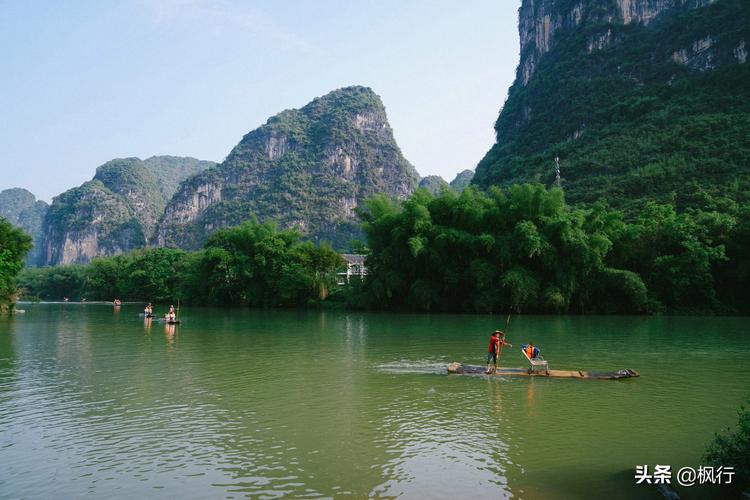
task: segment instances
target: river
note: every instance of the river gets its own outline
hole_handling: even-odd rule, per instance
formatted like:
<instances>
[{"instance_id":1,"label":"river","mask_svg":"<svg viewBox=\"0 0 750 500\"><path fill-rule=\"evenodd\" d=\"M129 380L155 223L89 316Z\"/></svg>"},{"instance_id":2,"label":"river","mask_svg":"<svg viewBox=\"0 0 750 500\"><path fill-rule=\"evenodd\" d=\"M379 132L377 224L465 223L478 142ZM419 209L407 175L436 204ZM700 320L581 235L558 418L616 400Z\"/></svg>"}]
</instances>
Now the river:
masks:
<instances>
[{"instance_id":1,"label":"river","mask_svg":"<svg viewBox=\"0 0 750 500\"><path fill-rule=\"evenodd\" d=\"M67 304L22 304L27 313L0 320L0 497L69 498L87 495L112 498L328 497L479 498L658 498L654 488L635 485L633 470L639 464L697 467L713 433L736 422L736 409L750 394L748 318L515 316L508 335L515 348L504 350L500 363L512 367L526 364L517 347L530 340L540 347L552 368L592 370L635 369L641 378L617 381L447 375L444 366L452 360L482 364L490 332L506 320L500 316L367 314L342 311L261 311L183 308L179 327L145 323L137 314L141 307ZM681 489L684 498L703 496L707 490Z\"/></svg>"}]
</instances>

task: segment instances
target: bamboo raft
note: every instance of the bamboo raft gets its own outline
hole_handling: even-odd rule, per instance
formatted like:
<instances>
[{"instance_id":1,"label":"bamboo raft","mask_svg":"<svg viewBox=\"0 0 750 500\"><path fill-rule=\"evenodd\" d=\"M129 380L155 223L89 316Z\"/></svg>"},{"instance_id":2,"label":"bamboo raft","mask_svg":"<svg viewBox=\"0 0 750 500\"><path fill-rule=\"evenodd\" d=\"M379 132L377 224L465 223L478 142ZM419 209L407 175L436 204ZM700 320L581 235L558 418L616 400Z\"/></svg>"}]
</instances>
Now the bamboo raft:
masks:
<instances>
[{"instance_id":1,"label":"bamboo raft","mask_svg":"<svg viewBox=\"0 0 750 500\"><path fill-rule=\"evenodd\" d=\"M465 365L457 362L453 362L447 366L448 373L466 375L510 376L525 376L534 377L557 378L588 379L611 380L639 377L639 373L630 369L625 369L613 372L595 372L575 370L551 370L544 372L531 371L525 368L499 367L495 373L487 374L485 366L471 365Z\"/></svg>"}]
</instances>

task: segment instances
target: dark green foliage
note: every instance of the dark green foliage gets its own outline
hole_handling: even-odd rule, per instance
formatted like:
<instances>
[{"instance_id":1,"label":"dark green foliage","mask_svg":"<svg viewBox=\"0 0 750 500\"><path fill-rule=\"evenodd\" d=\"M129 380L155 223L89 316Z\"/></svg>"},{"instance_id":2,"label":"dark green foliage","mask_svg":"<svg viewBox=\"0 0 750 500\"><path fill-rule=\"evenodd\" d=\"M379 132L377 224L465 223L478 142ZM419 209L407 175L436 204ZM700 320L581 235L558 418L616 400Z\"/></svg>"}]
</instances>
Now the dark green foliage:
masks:
<instances>
[{"instance_id":1,"label":"dark green foliage","mask_svg":"<svg viewBox=\"0 0 750 500\"><path fill-rule=\"evenodd\" d=\"M560 26L550 43L551 49L539 57L533 36L525 47L517 79L495 125L498 141L479 164L473 182L482 187L535 181L550 185L555 181L554 158L560 155L563 187L568 201L584 209L604 202L622 212L608 212L610 219L603 228L613 246L604 259L609 270L599 275L597 295L609 297L598 305L605 312L632 311L627 302L642 303L641 309L697 313L747 313L750 309L746 298L750 279L750 228L747 222L750 209L750 65L741 62L741 44L750 38L750 3L740 0L720 0L694 10L691 3L665 12L649 24L633 23L625 25L616 17L614 3L575 2L583 16L580 22ZM537 17L546 9L552 9L552 18L566 19L574 3L544 1L522 6ZM536 64L531 78L524 84L523 69L527 61ZM524 275L518 274L512 279L523 283Z\"/></svg>"},{"instance_id":2,"label":"dark green foliage","mask_svg":"<svg viewBox=\"0 0 750 500\"><path fill-rule=\"evenodd\" d=\"M193 285L190 295L194 301L223 305L238 304L256 307L276 307L304 305L311 301L325 299L335 285L335 274L344 264L343 259L327 245L317 247L310 243L299 243L299 233L290 230L278 231L272 223L251 223L247 222L238 227L219 231L209 238L198 260L192 277Z\"/></svg>"},{"instance_id":3,"label":"dark green foliage","mask_svg":"<svg viewBox=\"0 0 750 500\"><path fill-rule=\"evenodd\" d=\"M651 293L673 312L707 312L716 311L720 308L714 274L717 265L726 259L725 243L736 222L730 215L693 209L678 215L672 206L648 204L641 213L614 238L615 246L611 259L616 265L633 270L643 277Z\"/></svg>"},{"instance_id":4,"label":"dark green foliage","mask_svg":"<svg viewBox=\"0 0 750 500\"><path fill-rule=\"evenodd\" d=\"M707 463L716 467L733 467L735 472L731 488L737 492L742 491L746 492L750 491L750 407L741 406L738 412L738 421L736 429L726 429L725 433L716 435L713 442L708 445L705 457Z\"/></svg>"},{"instance_id":5,"label":"dark green foliage","mask_svg":"<svg viewBox=\"0 0 750 500\"><path fill-rule=\"evenodd\" d=\"M532 312L569 312L642 313L662 311L686 313L746 313L750 309L745 298L750 270L750 253L746 244L750 236L747 220L750 207L733 207L727 199L711 200L704 210L691 209L678 214L671 205L648 204L627 223L623 213L599 203L585 209L566 206L560 189L545 190L541 185L513 185L505 190L491 188L487 195L470 188L458 196L448 192L434 198L421 189L400 206L384 197L371 198L363 215L365 231L369 239L368 278L356 297L359 305L372 308L475 312L491 312L511 309Z\"/></svg>"},{"instance_id":6,"label":"dark green foliage","mask_svg":"<svg viewBox=\"0 0 750 500\"><path fill-rule=\"evenodd\" d=\"M714 275L717 285L717 294L721 307L720 312L739 313L746 314L750 312L750 266L750 203L731 209L730 213L737 222L726 237L725 251L726 259L717 264Z\"/></svg>"},{"instance_id":7,"label":"dark green foliage","mask_svg":"<svg viewBox=\"0 0 750 500\"><path fill-rule=\"evenodd\" d=\"M86 267L79 264L70 264L72 265L45 267L26 268L18 275L18 285L25 299L60 300L66 297L72 300L79 300L83 297L86 283Z\"/></svg>"},{"instance_id":8,"label":"dark green foliage","mask_svg":"<svg viewBox=\"0 0 750 500\"><path fill-rule=\"evenodd\" d=\"M194 252L165 248L139 249L123 255L95 258L87 266L73 265L26 269L18 279L27 297L48 300L59 300L65 297L93 300L121 300L163 303L174 302L178 299L196 304L239 305L262 307L300 306L325 300L336 288L336 274L345 264L341 256L325 244L317 246L309 242L301 243L295 231L278 231L272 223L248 222L238 227L219 231L211 237L202 251Z\"/></svg>"},{"instance_id":9,"label":"dark green foliage","mask_svg":"<svg viewBox=\"0 0 750 500\"><path fill-rule=\"evenodd\" d=\"M550 52L542 56L528 85L516 81L496 124L498 142L478 166L474 182L483 187L535 180L550 185L554 178L554 157L561 157L563 185L570 203L591 203L603 199L629 213L637 212L646 200L675 204L680 211L687 207L702 208L695 196L703 190L714 196L727 195L741 202L749 201L750 174L750 65L737 63L733 50L744 40L750 40L750 3L738 0L720 0L703 8L666 15L647 26L584 22L580 28L559 33ZM599 50L589 50L591 40L609 31L610 44ZM693 43L711 37L711 49L693 54ZM688 62L679 65L672 56L684 49Z\"/></svg>"},{"instance_id":10,"label":"dark green foliage","mask_svg":"<svg viewBox=\"0 0 750 500\"><path fill-rule=\"evenodd\" d=\"M15 301L17 289L16 286L16 277L23 267L25 256L32 246L32 238L20 229L13 226L7 219L0 217L0 310L4 310L12 306Z\"/></svg>"},{"instance_id":11,"label":"dark green foliage","mask_svg":"<svg viewBox=\"0 0 750 500\"><path fill-rule=\"evenodd\" d=\"M566 205L560 190L547 191L541 185L516 185L502 191L493 187L487 195L472 189L465 189L459 196L448 191L435 198L421 189L399 207L385 197L374 197L367 203L368 211L362 215L371 253L367 260L368 274L362 305L369 307L434 311L488 312L510 310L533 312L583 312L607 308L614 298L601 293L603 287L598 284L605 280L617 284L617 299L626 301L620 307L629 312L646 311L648 306L645 287L637 275L609 268L604 260L612 245L603 222L607 215L602 208L591 210L572 209Z\"/></svg>"},{"instance_id":12,"label":"dark green foliage","mask_svg":"<svg viewBox=\"0 0 750 500\"><path fill-rule=\"evenodd\" d=\"M158 303L172 302L180 297L186 273L189 269L189 258L186 252L180 250L161 248L154 248L145 250L137 250L127 255L124 268L126 277L122 289L122 295L132 300L137 298Z\"/></svg>"}]
</instances>

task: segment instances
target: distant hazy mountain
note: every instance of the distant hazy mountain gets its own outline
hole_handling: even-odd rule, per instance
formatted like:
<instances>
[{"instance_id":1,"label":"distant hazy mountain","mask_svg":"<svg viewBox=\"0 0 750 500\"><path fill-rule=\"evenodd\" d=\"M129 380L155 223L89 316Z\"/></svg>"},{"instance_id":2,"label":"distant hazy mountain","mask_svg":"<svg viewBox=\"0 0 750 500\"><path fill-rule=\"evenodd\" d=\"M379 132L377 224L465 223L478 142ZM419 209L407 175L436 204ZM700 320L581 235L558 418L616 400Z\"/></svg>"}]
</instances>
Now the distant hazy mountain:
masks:
<instances>
[{"instance_id":1,"label":"distant hazy mountain","mask_svg":"<svg viewBox=\"0 0 750 500\"><path fill-rule=\"evenodd\" d=\"M364 87L349 87L334 91L309 103L300 109L286 110L269 119L266 124L248 133L221 164L200 173L185 181L168 204L157 232L159 245L193 248L200 246L209 234L222 227L235 225L253 216L261 220L274 219L284 228L296 228L310 239L330 241L341 247L351 238L361 236L355 209L369 196L380 192L398 198L405 198L417 187L418 176L411 164L404 158L395 140L381 100L371 89Z\"/></svg>"},{"instance_id":2,"label":"distant hazy mountain","mask_svg":"<svg viewBox=\"0 0 750 500\"><path fill-rule=\"evenodd\" d=\"M436 195L440 194L443 190L451 190L450 185L440 176L434 175L430 175L421 179L419 183L419 187L422 188L427 189L431 194Z\"/></svg>"},{"instance_id":3,"label":"distant hazy mountain","mask_svg":"<svg viewBox=\"0 0 750 500\"><path fill-rule=\"evenodd\" d=\"M467 169L461 172L450 182L450 186L457 192L459 193L469 186L474 176L474 171Z\"/></svg>"}]
</instances>

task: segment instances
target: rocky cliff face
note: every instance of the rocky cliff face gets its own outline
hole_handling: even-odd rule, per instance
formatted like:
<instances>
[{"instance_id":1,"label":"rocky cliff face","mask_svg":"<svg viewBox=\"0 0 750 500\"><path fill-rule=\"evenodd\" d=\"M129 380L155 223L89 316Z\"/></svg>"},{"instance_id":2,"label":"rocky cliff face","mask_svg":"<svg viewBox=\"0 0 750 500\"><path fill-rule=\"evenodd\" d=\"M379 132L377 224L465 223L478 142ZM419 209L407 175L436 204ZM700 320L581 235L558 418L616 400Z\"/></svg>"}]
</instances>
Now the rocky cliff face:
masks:
<instances>
[{"instance_id":1,"label":"rocky cliff face","mask_svg":"<svg viewBox=\"0 0 750 500\"><path fill-rule=\"evenodd\" d=\"M519 13L521 53L516 79L495 125L497 142L477 167L473 182L482 187L532 181L551 184L555 178L554 157L560 156L563 186L570 201L589 202L606 197L613 205L636 205L643 200L674 201L688 206L701 190L720 196L728 188L739 194L750 182L745 161L740 158L750 149L748 116L750 92L746 45L750 37L750 2L740 0L523 0Z\"/></svg>"},{"instance_id":2,"label":"rocky cliff face","mask_svg":"<svg viewBox=\"0 0 750 500\"><path fill-rule=\"evenodd\" d=\"M222 163L185 181L167 206L157 233L159 245L195 248L201 245L209 234L222 227L234 225L254 216L261 220L274 219L284 228L296 228L312 240L326 240L340 246L360 234L355 210L364 199L376 193L383 193L399 198L407 197L416 187L418 176L397 146L382 103L374 91L364 87L350 87L337 90L315 100L300 109L287 110L269 119L266 124L246 135Z\"/></svg>"},{"instance_id":3,"label":"rocky cliff face","mask_svg":"<svg viewBox=\"0 0 750 500\"><path fill-rule=\"evenodd\" d=\"M152 238L157 223L163 213L167 200L166 195L175 191L178 184L186 178L215 164L190 158L164 157L153 157L143 161L137 158L115 159L98 167L94 179L55 197L45 217L43 232L43 264L85 263L98 256L114 255L145 246ZM179 168L182 160L185 168Z\"/></svg>"},{"instance_id":4,"label":"rocky cliff face","mask_svg":"<svg viewBox=\"0 0 750 500\"><path fill-rule=\"evenodd\" d=\"M582 26L598 26L639 24L647 25L663 13L697 8L714 2L717 0L601 0L597 1L585 0L572 1L558 0L524 0L519 11L519 31L521 54L521 62L518 68L517 78L523 86L528 84L541 57L552 49L559 32L574 30ZM591 36L588 46L589 50L600 49L612 41L612 29L608 29Z\"/></svg>"},{"instance_id":5,"label":"rocky cliff face","mask_svg":"<svg viewBox=\"0 0 750 500\"><path fill-rule=\"evenodd\" d=\"M146 241L143 229L126 199L110 190L99 180L91 180L54 198L45 220L45 263L51 265L89 262L93 257L118 254L128 250L144 246Z\"/></svg>"},{"instance_id":6,"label":"rocky cliff face","mask_svg":"<svg viewBox=\"0 0 750 500\"><path fill-rule=\"evenodd\" d=\"M148 239L153 233L155 226L163 211L167 200L162 197L156 178L139 158L125 158L112 160L97 168L94 180L99 180L108 189L122 198L130 208L142 227L144 237Z\"/></svg>"},{"instance_id":7,"label":"rocky cliff face","mask_svg":"<svg viewBox=\"0 0 750 500\"><path fill-rule=\"evenodd\" d=\"M421 179L419 183L419 188L425 189L433 195L438 195L444 191L451 190L451 188L447 181L444 180L441 176L435 175L430 175Z\"/></svg>"},{"instance_id":8,"label":"rocky cliff face","mask_svg":"<svg viewBox=\"0 0 750 500\"><path fill-rule=\"evenodd\" d=\"M455 178L450 182L450 187L454 189L458 193L462 192L465 188L469 186L474 176L474 171L466 169L461 172L457 174Z\"/></svg>"},{"instance_id":9,"label":"rocky cliff face","mask_svg":"<svg viewBox=\"0 0 750 500\"><path fill-rule=\"evenodd\" d=\"M21 188L12 188L0 191L0 215L32 236L34 246L27 256L25 264L34 266L42 263L44 252L42 223L49 205L41 200L37 200L31 192Z\"/></svg>"}]
</instances>

